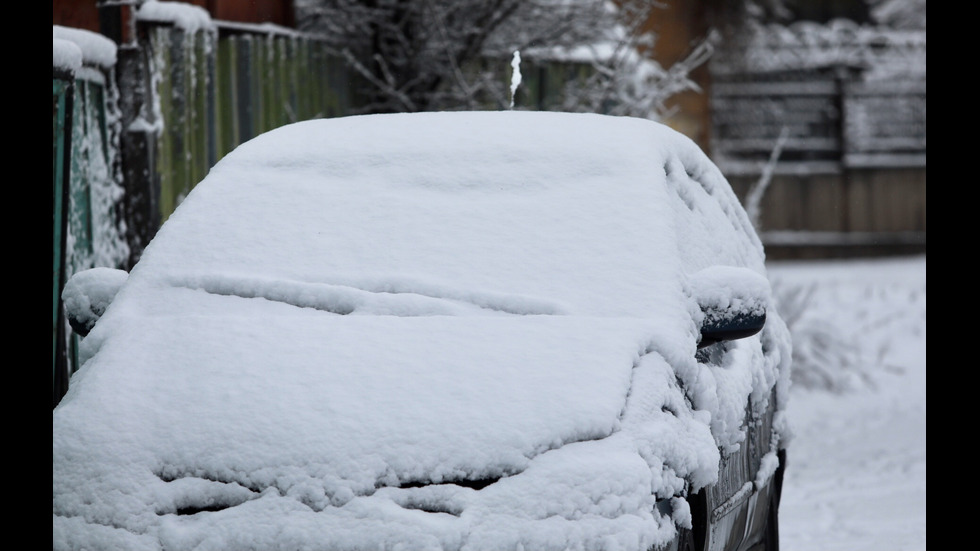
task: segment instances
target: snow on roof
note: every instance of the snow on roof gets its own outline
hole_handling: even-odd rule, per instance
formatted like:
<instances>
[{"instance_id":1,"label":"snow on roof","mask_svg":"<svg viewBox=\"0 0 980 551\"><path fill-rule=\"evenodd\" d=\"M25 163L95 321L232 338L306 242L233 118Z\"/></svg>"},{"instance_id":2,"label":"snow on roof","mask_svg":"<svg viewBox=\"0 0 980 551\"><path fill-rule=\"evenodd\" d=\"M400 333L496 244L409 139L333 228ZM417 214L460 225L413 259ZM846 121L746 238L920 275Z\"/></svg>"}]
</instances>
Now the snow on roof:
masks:
<instances>
[{"instance_id":1,"label":"snow on roof","mask_svg":"<svg viewBox=\"0 0 980 551\"><path fill-rule=\"evenodd\" d=\"M189 33L202 29L212 29L216 26L205 8L182 2L171 2L152 0L146 0L140 6L136 15L139 20L171 23Z\"/></svg>"},{"instance_id":2,"label":"snow on roof","mask_svg":"<svg viewBox=\"0 0 980 551\"><path fill-rule=\"evenodd\" d=\"M673 538L674 522L657 511L655 501L716 480L720 448L739 444L747 397L766 400L780 376L788 378L788 334L774 313L760 338L734 341L730 363L698 364L693 286L711 292L711 300L730 301L711 266L743 266L763 277L763 253L731 188L692 140L650 120L582 114L506 111L353 116L296 123L261 134L221 159L167 219L80 350L83 363L54 414L55 549L78 547L270 549L318 547L327 533L331 549L379 549L405 542L431 549L495 548L569 549L646 548ZM677 519L689 514L679 499Z\"/></svg>"},{"instance_id":3,"label":"snow on roof","mask_svg":"<svg viewBox=\"0 0 980 551\"><path fill-rule=\"evenodd\" d=\"M102 68L110 68L115 65L117 57L117 46L112 40L100 34L85 30L53 25L53 39L72 42L81 52L81 64L89 64L96 65ZM56 44L55 59L56 67L58 63L59 53L56 49L64 47Z\"/></svg>"}]
</instances>

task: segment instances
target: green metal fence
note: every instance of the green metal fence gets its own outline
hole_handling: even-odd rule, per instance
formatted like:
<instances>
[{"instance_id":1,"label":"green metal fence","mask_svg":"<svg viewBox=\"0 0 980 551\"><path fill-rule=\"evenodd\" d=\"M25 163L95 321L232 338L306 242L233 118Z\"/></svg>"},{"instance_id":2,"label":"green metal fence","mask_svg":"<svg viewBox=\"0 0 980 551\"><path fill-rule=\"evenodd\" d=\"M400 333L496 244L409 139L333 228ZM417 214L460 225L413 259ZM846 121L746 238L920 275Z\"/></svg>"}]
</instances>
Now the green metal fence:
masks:
<instances>
[{"instance_id":1,"label":"green metal fence","mask_svg":"<svg viewBox=\"0 0 980 551\"><path fill-rule=\"evenodd\" d=\"M65 270L66 279L76 272L95 267L122 268L128 255L128 247L123 234L124 228L118 203L122 195L121 174L118 161L119 137L116 90L111 71L101 68L84 67L75 74L70 146L70 161ZM73 373L79 368L77 358L78 336L69 331L68 340L68 356L69 372Z\"/></svg>"},{"instance_id":2,"label":"green metal fence","mask_svg":"<svg viewBox=\"0 0 980 551\"><path fill-rule=\"evenodd\" d=\"M119 129L116 102L113 96L117 93L110 74L96 70L82 70L76 76L71 148L69 239L70 273L97 266L121 268L129 251L122 234L123 224L119 214L118 204L122 191L118 154Z\"/></svg>"},{"instance_id":3,"label":"green metal fence","mask_svg":"<svg viewBox=\"0 0 980 551\"><path fill-rule=\"evenodd\" d=\"M68 326L61 298L65 282L75 273L93 267L122 268L128 253L120 207L123 188L119 154L119 92L115 82L111 54L116 48L108 39L87 31L55 27L56 42L69 44L80 56L70 69L61 67L56 61L53 83L53 320L53 401L56 405L67 390L70 377L77 368L77 339Z\"/></svg>"},{"instance_id":4,"label":"green metal fence","mask_svg":"<svg viewBox=\"0 0 980 551\"><path fill-rule=\"evenodd\" d=\"M57 404L67 388L69 378L65 335L66 327L61 298L61 292L65 278L65 250L67 230L69 194L68 175L70 171L70 150L73 92L73 76L55 73L53 80L53 186L52 190L53 248L53 348L53 404Z\"/></svg>"}]
</instances>

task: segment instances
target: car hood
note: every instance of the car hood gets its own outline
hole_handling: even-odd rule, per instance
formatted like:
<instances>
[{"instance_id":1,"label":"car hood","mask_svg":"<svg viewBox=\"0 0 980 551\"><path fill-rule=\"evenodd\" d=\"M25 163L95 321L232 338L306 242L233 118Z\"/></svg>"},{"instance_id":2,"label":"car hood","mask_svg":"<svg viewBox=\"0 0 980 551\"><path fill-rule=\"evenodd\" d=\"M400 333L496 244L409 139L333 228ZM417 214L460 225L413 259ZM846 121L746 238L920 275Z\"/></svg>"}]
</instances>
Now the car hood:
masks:
<instances>
[{"instance_id":1,"label":"car hood","mask_svg":"<svg viewBox=\"0 0 980 551\"><path fill-rule=\"evenodd\" d=\"M379 549L387 539L415 534L434 548L466 548L492 536L494 542L529 543L541 548L565 548L572 542L627 536L641 542L663 541L673 533L673 523L655 512L655 493L669 496L679 489L675 473L710 472L703 450L715 448L707 425L686 407L667 364L655 351L658 341L678 336L660 334L652 320L545 315L425 316L339 315L252 298L210 295L199 290L172 291L171 303L194 294L194 301L223 300L258 308L264 315L234 317L146 315L105 317L84 344L92 358L78 374L54 417L55 532L75 542L94 537L164 549L206 548L210 537L234 541L239 549L293 548L299 542L334 550L339 542ZM701 444L667 454L638 447L638 431L689 431L691 424L700 426ZM628 416L628 402L639 365L661 372L660 389ZM501 533L499 523L506 517L514 530ZM298 349L296 343L312 343L318 352Z\"/></svg>"}]
</instances>

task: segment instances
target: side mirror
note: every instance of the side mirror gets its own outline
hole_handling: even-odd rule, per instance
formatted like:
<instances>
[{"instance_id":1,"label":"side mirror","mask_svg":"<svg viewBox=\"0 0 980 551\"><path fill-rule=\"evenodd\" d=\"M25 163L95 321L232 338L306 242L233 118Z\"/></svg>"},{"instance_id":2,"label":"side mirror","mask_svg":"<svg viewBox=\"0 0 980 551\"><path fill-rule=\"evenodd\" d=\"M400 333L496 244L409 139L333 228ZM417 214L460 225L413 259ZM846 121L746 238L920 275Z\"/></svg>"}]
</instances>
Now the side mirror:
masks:
<instances>
[{"instance_id":1,"label":"side mirror","mask_svg":"<svg viewBox=\"0 0 980 551\"><path fill-rule=\"evenodd\" d=\"M690 280L691 291L703 315L700 321L700 340L698 344L699 349L721 341L740 339L754 335L761 331L765 324L767 310L771 301L771 286L765 276L746 268L726 266L714 266L695 273Z\"/></svg>"},{"instance_id":2,"label":"side mirror","mask_svg":"<svg viewBox=\"0 0 980 551\"><path fill-rule=\"evenodd\" d=\"M78 334L83 337L87 335L112 301L120 288L126 281L129 274L124 270L102 267L96 267L73 274L66 283L62 292L62 297L69 323L72 329Z\"/></svg>"}]
</instances>

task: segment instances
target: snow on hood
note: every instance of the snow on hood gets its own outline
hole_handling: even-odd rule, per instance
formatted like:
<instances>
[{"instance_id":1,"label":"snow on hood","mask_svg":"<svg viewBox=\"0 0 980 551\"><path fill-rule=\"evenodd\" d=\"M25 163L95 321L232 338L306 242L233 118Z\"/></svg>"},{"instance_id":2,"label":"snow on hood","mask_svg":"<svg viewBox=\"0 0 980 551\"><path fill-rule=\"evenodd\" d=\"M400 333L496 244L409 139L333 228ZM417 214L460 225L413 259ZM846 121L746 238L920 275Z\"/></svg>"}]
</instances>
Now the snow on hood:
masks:
<instances>
[{"instance_id":1,"label":"snow on hood","mask_svg":"<svg viewBox=\"0 0 980 551\"><path fill-rule=\"evenodd\" d=\"M788 360L788 335L775 314L761 336L734 342L730 366L696 363L698 306L689 289L724 293L725 286L701 270L717 264L746 267L764 277L762 250L731 190L692 141L657 123L635 119L552 113L482 112L347 117L292 124L248 141L220 161L167 220L80 349L84 363L54 414L54 548L111 544L131 549L382 549L409 543L417 549L638 549L666 541L690 518L684 500L674 499L674 519L661 516L654 502L715 481L720 448L739 445L746 397L768 397Z\"/></svg>"}]
</instances>

